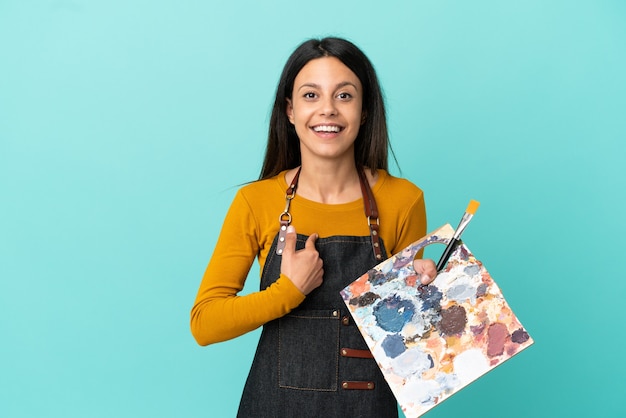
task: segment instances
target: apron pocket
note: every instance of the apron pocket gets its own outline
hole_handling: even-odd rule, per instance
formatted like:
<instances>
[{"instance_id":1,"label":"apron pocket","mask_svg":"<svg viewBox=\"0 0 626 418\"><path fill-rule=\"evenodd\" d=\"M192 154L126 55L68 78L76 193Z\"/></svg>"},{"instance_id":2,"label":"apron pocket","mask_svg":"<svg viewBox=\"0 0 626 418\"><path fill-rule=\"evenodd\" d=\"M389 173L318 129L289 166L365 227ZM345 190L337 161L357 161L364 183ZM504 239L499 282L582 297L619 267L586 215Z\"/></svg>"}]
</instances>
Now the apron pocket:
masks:
<instances>
[{"instance_id":1,"label":"apron pocket","mask_svg":"<svg viewBox=\"0 0 626 418\"><path fill-rule=\"evenodd\" d=\"M336 391L338 379L340 321L339 310L301 310L287 315L279 319L279 340L278 371L280 387L304 390L329 391Z\"/></svg>"}]
</instances>

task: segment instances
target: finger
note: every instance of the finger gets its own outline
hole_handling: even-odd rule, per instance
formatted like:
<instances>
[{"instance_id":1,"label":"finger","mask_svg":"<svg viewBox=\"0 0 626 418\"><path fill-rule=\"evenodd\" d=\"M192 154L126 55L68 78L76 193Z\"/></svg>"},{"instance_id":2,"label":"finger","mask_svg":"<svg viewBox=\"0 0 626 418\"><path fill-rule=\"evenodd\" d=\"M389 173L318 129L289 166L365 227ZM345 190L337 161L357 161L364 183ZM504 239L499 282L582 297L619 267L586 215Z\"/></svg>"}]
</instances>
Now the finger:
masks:
<instances>
[{"instance_id":1,"label":"finger","mask_svg":"<svg viewBox=\"0 0 626 418\"><path fill-rule=\"evenodd\" d=\"M421 274L420 276L420 280L421 284L426 285L430 284L434 279L434 278L426 274Z\"/></svg>"},{"instance_id":2,"label":"finger","mask_svg":"<svg viewBox=\"0 0 626 418\"><path fill-rule=\"evenodd\" d=\"M283 254L287 253L292 255L295 251L296 246L297 236L295 229L296 228L291 225L290 224L287 228L285 238L285 246L283 250Z\"/></svg>"},{"instance_id":3,"label":"finger","mask_svg":"<svg viewBox=\"0 0 626 418\"><path fill-rule=\"evenodd\" d=\"M315 243L318 237L318 234L314 233L313 234L309 236L305 244L305 249L314 250L316 250L315 245Z\"/></svg>"},{"instance_id":4,"label":"finger","mask_svg":"<svg viewBox=\"0 0 626 418\"><path fill-rule=\"evenodd\" d=\"M413 266L419 280L422 285L426 285L433 281L436 276L436 267L432 261L427 259L413 259Z\"/></svg>"},{"instance_id":5,"label":"finger","mask_svg":"<svg viewBox=\"0 0 626 418\"><path fill-rule=\"evenodd\" d=\"M436 278L437 274L436 266L433 260L427 259L422 261L422 275L421 280L422 284L428 284Z\"/></svg>"}]
</instances>

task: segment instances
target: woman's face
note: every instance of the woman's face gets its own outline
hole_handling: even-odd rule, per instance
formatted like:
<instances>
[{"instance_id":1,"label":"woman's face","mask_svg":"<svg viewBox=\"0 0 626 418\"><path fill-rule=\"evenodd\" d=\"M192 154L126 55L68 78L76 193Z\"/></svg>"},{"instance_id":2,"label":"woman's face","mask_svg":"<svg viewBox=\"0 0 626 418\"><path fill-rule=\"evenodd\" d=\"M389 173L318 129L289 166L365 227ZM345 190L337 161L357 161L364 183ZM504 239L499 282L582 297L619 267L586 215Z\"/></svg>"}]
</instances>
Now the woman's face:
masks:
<instances>
[{"instance_id":1,"label":"woman's face","mask_svg":"<svg viewBox=\"0 0 626 418\"><path fill-rule=\"evenodd\" d=\"M361 82L355 74L336 57L324 57L309 61L300 71L295 79L291 99L287 99L287 117L294 126L300 141L302 158L303 162L312 159L337 160L354 159L354 142L364 119L362 115L362 102L363 94Z\"/></svg>"}]
</instances>

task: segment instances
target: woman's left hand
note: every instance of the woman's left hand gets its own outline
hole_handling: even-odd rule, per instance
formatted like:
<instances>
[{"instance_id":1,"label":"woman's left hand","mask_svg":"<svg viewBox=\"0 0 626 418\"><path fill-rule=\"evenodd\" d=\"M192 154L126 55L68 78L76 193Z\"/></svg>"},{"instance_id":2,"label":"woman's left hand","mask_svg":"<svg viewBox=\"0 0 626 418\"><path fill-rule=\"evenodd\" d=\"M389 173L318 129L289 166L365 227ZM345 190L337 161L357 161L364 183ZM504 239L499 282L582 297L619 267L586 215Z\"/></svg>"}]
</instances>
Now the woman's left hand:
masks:
<instances>
[{"instance_id":1,"label":"woman's left hand","mask_svg":"<svg viewBox=\"0 0 626 418\"><path fill-rule=\"evenodd\" d=\"M436 266L433 260L429 259L414 259L413 264L414 268L422 284L426 285L432 282L436 278L437 274Z\"/></svg>"}]
</instances>

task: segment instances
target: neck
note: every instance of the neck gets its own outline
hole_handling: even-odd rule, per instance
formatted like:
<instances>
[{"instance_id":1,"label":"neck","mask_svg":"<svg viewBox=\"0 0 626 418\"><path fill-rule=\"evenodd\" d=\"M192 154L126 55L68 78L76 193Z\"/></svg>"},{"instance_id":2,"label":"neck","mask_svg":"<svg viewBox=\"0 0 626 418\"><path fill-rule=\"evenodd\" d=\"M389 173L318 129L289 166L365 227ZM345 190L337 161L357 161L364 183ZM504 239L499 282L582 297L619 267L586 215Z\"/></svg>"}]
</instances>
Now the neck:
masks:
<instances>
[{"instance_id":1,"label":"neck","mask_svg":"<svg viewBox=\"0 0 626 418\"><path fill-rule=\"evenodd\" d=\"M314 201L330 204L338 204L351 202L361 198L361 192L358 173L354 161L343 164L334 164L331 162L317 162L303 162L298 185L297 194Z\"/></svg>"}]
</instances>

